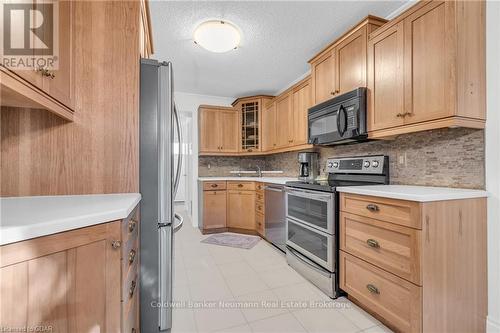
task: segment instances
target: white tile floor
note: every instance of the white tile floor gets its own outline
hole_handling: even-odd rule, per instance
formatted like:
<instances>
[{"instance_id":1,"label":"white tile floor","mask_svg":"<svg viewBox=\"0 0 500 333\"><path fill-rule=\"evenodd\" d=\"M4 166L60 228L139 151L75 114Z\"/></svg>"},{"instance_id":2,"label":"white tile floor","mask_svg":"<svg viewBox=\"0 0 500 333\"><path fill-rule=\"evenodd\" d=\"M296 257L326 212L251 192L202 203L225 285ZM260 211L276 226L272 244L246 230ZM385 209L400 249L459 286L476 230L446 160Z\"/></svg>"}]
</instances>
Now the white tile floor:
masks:
<instances>
[{"instance_id":1,"label":"white tile floor","mask_svg":"<svg viewBox=\"0 0 500 333\"><path fill-rule=\"evenodd\" d=\"M204 237L197 228L192 227L191 221L186 217L183 228L176 234L175 247L174 299L180 307L173 310L173 324L172 333L187 332L232 332L260 332L264 333L277 332L347 332L381 333L390 331L375 319L345 298L332 300L303 278L287 265L284 256L265 241L261 240L254 248L247 250L200 243ZM311 303L331 307L321 309L308 307ZM182 216L187 216L181 211Z\"/></svg>"}]
</instances>

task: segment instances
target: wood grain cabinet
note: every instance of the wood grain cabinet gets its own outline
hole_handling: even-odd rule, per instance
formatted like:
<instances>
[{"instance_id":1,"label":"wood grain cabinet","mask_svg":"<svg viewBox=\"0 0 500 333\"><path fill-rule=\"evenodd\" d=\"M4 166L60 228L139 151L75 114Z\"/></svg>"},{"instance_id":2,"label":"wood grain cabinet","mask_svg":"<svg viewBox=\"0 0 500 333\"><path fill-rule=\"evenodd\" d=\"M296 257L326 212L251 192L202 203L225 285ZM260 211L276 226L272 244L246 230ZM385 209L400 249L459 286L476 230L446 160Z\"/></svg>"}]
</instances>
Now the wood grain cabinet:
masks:
<instances>
[{"instance_id":1,"label":"wood grain cabinet","mask_svg":"<svg viewBox=\"0 0 500 333\"><path fill-rule=\"evenodd\" d=\"M367 50L368 35L387 21L378 17L368 16L339 38L329 45L309 61L311 65L311 70L312 104L315 105L339 95L357 88L366 86L367 82Z\"/></svg>"},{"instance_id":2,"label":"wood grain cabinet","mask_svg":"<svg viewBox=\"0 0 500 333\"><path fill-rule=\"evenodd\" d=\"M202 226L201 228L204 233L215 231L222 228L226 228L227 199L226 182L222 181L223 182L204 182L203 187L203 195Z\"/></svg>"},{"instance_id":3,"label":"wood grain cabinet","mask_svg":"<svg viewBox=\"0 0 500 333\"><path fill-rule=\"evenodd\" d=\"M447 127L461 127L483 128L485 121L485 3L480 1L433 1L420 2L372 34L368 46L368 55L369 63L368 78L369 97L368 104L368 128L371 137L378 138L424 130Z\"/></svg>"},{"instance_id":4,"label":"wood grain cabinet","mask_svg":"<svg viewBox=\"0 0 500 333\"><path fill-rule=\"evenodd\" d=\"M277 121L276 132L276 148L283 148L291 145L293 141L293 117L292 100L292 96L291 92L288 92L282 95L281 95L276 98L276 117Z\"/></svg>"},{"instance_id":5,"label":"wood grain cabinet","mask_svg":"<svg viewBox=\"0 0 500 333\"><path fill-rule=\"evenodd\" d=\"M150 58L154 51L153 44L152 31L150 15L149 2L148 0L141 0L140 18L139 31L139 53L142 58Z\"/></svg>"},{"instance_id":6,"label":"wood grain cabinet","mask_svg":"<svg viewBox=\"0 0 500 333\"><path fill-rule=\"evenodd\" d=\"M271 151L277 148L277 135L276 130L277 126L276 103L274 100L265 107L262 116L262 151Z\"/></svg>"},{"instance_id":7,"label":"wood grain cabinet","mask_svg":"<svg viewBox=\"0 0 500 333\"><path fill-rule=\"evenodd\" d=\"M199 137L199 147L200 153L213 153L217 154L232 153L238 153L239 149L238 140L239 142L239 114L234 108L215 106L203 105L199 107L198 115Z\"/></svg>"},{"instance_id":8,"label":"wood grain cabinet","mask_svg":"<svg viewBox=\"0 0 500 333\"><path fill-rule=\"evenodd\" d=\"M121 220L46 236L1 246L0 286L1 290L0 326L5 327L28 329L37 326L51 326L53 332L88 332L97 329L107 332L139 332L139 308L138 297L139 277L138 273L139 259L138 214L136 209L128 218Z\"/></svg>"},{"instance_id":9,"label":"wood grain cabinet","mask_svg":"<svg viewBox=\"0 0 500 333\"><path fill-rule=\"evenodd\" d=\"M54 69L50 66L34 68L30 70L21 70L0 66L1 104L3 106L46 109L68 120L73 120L74 106L74 62L73 55L75 47L73 41L75 32L74 11L74 1L69 1L57 1L58 11L58 27L57 46L58 58ZM52 17L52 13L45 13L46 9L51 11L52 7L37 6L38 2L33 2L33 8L42 13L44 18ZM44 24L37 33L41 36L52 34L52 24ZM43 30L45 26L51 29ZM31 47L37 47L34 43Z\"/></svg>"},{"instance_id":10,"label":"wood grain cabinet","mask_svg":"<svg viewBox=\"0 0 500 333\"><path fill-rule=\"evenodd\" d=\"M249 190L246 191L242 190L228 190L227 195L227 224L230 228L250 230L255 230L255 212L256 206L255 195L255 191Z\"/></svg>"},{"instance_id":11,"label":"wood grain cabinet","mask_svg":"<svg viewBox=\"0 0 500 333\"><path fill-rule=\"evenodd\" d=\"M348 297L396 331L411 332L485 332L487 308L486 252L486 198L435 201L422 203L410 201L341 193L340 202L340 287L348 293Z\"/></svg>"}]
</instances>

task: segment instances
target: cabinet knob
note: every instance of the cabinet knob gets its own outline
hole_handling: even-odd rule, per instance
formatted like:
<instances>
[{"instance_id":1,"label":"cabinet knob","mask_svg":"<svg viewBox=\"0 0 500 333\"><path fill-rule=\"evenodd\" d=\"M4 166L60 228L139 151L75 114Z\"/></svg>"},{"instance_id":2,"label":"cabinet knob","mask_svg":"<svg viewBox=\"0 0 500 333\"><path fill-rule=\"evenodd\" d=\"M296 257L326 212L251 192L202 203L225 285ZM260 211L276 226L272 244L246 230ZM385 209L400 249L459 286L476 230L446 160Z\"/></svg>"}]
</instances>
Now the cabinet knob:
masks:
<instances>
[{"instance_id":1,"label":"cabinet knob","mask_svg":"<svg viewBox=\"0 0 500 333\"><path fill-rule=\"evenodd\" d=\"M136 255L136 251L133 249L131 249L129 253L128 260L130 265L131 264L134 262Z\"/></svg>"},{"instance_id":2,"label":"cabinet knob","mask_svg":"<svg viewBox=\"0 0 500 333\"><path fill-rule=\"evenodd\" d=\"M237 185L239 188L243 187L243 184L239 184Z\"/></svg>"},{"instance_id":3,"label":"cabinet knob","mask_svg":"<svg viewBox=\"0 0 500 333\"><path fill-rule=\"evenodd\" d=\"M331 95L335 95L335 91L331 91L330 93Z\"/></svg>"},{"instance_id":4,"label":"cabinet knob","mask_svg":"<svg viewBox=\"0 0 500 333\"><path fill-rule=\"evenodd\" d=\"M373 248L379 248L380 246L378 242L379 241L377 241L373 239L370 239L366 240L367 245Z\"/></svg>"},{"instance_id":5,"label":"cabinet knob","mask_svg":"<svg viewBox=\"0 0 500 333\"><path fill-rule=\"evenodd\" d=\"M366 210L367 209L372 212L375 212L379 211L379 207L377 205L373 204L369 204L366 206Z\"/></svg>"},{"instance_id":6,"label":"cabinet knob","mask_svg":"<svg viewBox=\"0 0 500 333\"><path fill-rule=\"evenodd\" d=\"M132 233L134 230L136 226L137 222L133 220L132 220L130 221L129 222L128 227L129 233Z\"/></svg>"},{"instance_id":7,"label":"cabinet knob","mask_svg":"<svg viewBox=\"0 0 500 333\"><path fill-rule=\"evenodd\" d=\"M377 287L372 284L367 284L366 287L369 291L370 293L375 294L380 294L380 292Z\"/></svg>"},{"instance_id":8,"label":"cabinet knob","mask_svg":"<svg viewBox=\"0 0 500 333\"><path fill-rule=\"evenodd\" d=\"M136 285L136 281L134 279L131 283L129 290L129 297L131 298L133 297Z\"/></svg>"},{"instance_id":9,"label":"cabinet knob","mask_svg":"<svg viewBox=\"0 0 500 333\"><path fill-rule=\"evenodd\" d=\"M111 243L111 247L112 245L113 249L117 249L121 247L121 241L119 240L113 240Z\"/></svg>"},{"instance_id":10,"label":"cabinet knob","mask_svg":"<svg viewBox=\"0 0 500 333\"><path fill-rule=\"evenodd\" d=\"M218 187L218 185L216 184L212 184L211 187L214 188Z\"/></svg>"},{"instance_id":11,"label":"cabinet knob","mask_svg":"<svg viewBox=\"0 0 500 333\"><path fill-rule=\"evenodd\" d=\"M37 72L40 72L42 76L47 77L51 79L53 79L55 78L55 74L51 72L47 69L42 67L39 67L37 70Z\"/></svg>"}]
</instances>

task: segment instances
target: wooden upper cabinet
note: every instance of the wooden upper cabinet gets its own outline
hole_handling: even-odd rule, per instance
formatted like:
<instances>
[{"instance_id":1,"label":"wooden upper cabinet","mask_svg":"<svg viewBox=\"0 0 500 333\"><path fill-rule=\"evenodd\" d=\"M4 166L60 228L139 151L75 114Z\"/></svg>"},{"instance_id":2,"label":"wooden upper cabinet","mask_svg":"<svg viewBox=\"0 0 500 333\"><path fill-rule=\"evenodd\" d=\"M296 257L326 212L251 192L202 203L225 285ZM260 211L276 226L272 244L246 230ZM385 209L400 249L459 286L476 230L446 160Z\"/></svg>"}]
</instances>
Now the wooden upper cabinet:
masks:
<instances>
[{"instance_id":1,"label":"wooden upper cabinet","mask_svg":"<svg viewBox=\"0 0 500 333\"><path fill-rule=\"evenodd\" d=\"M239 114L234 108L210 106L201 106L199 109L199 149L200 153L237 153L239 149L238 143L239 139L238 122L239 124Z\"/></svg>"},{"instance_id":2,"label":"wooden upper cabinet","mask_svg":"<svg viewBox=\"0 0 500 333\"><path fill-rule=\"evenodd\" d=\"M277 148L285 147L291 145L292 141L290 133L293 128L292 97L291 93L286 93L276 99L276 143Z\"/></svg>"},{"instance_id":3,"label":"wooden upper cabinet","mask_svg":"<svg viewBox=\"0 0 500 333\"><path fill-rule=\"evenodd\" d=\"M446 34L451 30L446 27L451 23L446 17L445 13L446 9L445 3L435 1L415 12L404 20L405 57L405 125L450 116L454 113L454 105L452 97L455 90L453 86L454 82L451 76L453 71L454 41Z\"/></svg>"},{"instance_id":4,"label":"wooden upper cabinet","mask_svg":"<svg viewBox=\"0 0 500 333\"><path fill-rule=\"evenodd\" d=\"M368 47L369 64L368 85L370 96L368 112L370 137L379 138L419 131L447 127L461 127L484 128L486 111L485 100L485 3L481 1L432 1L418 3L371 35Z\"/></svg>"},{"instance_id":5,"label":"wooden upper cabinet","mask_svg":"<svg viewBox=\"0 0 500 333\"><path fill-rule=\"evenodd\" d=\"M342 94L351 91L360 87L366 87L367 81L366 77L367 65L366 53L367 47L367 31L368 27L365 25L337 45L336 49L336 94Z\"/></svg>"},{"instance_id":6,"label":"wooden upper cabinet","mask_svg":"<svg viewBox=\"0 0 500 333\"><path fill-rule=\"evenodd\" d=\"M206 152L220 152L220 132L219 111L218 109L204 108L199 108L199 150L201 153Z\"/></svg>"},{"instance_id":7,"label":"wooden upper cabinet","mask_svg":"<svg viewBox=\"0 0 500 333\"><path fill-rule=\"evenodd\" d=\"M73 1L58 1L59 11L59 55L58 68L47 72L42 72L43 80L42 86L44 91L54 98L68 107L73 108L74 103L73 78L73 40L72 36L73 30ZM52 31L44 32L45 33L52 33Z\"/></svg>"},{"instance_id":8,"label":"wooden upper cabinet","mask_svg":"<svg viewBox=\"0 0 500 333\"><path fill-rule=\"evenodd\" d=\"M221 137L220 142L220 150L223 152L233 152L235 153L239 151L239 130L238 132L239 114L234 110L219 110L220 124L220 133Z\"/></svg>"},{"instance_id":9,"label":"wooden upper cabinet","mask_svg":"<svg viewBox=\"0 0 500 333\"><path fill-rule=\"evenodd\" d=\"M308 140L308 110L312 103L312 97L311 80L312 79L308 78L292 90L292 101L293 117L292 140L294 145L298 145L307 144Z\"/></svg>"},{"instance_id":10,"label":"wooden upper cabinet","mask_svg":"<svg viewBox=\"0 0 500 333\"><path fill-rule=\"evenodd\" d=\"M272 102L267 105L264 109L262 116L262 151L269 151L275 149L277 145L276 140L276 103Z\"/></svg>"},{"instance_id":11,"label":"wooden upper cabinet","mask_svg":"<svg viewBox=\"0 0 500 333\"><path fill-rule=\"evenodd\" d=\"M331 98L335 95L336 89L335 80L336 82L335 65L335 50L331 50L323 55L318 60L311 64L312 66L311 73L312 71L312 80L313 90L314 104L318 104Z\"/></svg>"},{"instance_id":12,"label":"wooden upper cabinet","mask_svg":"<svg viewBox=\"0 0 500 333\"><path fill-rule=\"evenodd\" d=\"M404 87L403 76L403 23L392 26L383 33L370 40L368 48L368 69L369 73L368 78L369 93L368 94L368 125L373 130L398 126L403 125L404 121L402 116L404 107L403 100L403 91Z\"/></svg>"}]
</instances>

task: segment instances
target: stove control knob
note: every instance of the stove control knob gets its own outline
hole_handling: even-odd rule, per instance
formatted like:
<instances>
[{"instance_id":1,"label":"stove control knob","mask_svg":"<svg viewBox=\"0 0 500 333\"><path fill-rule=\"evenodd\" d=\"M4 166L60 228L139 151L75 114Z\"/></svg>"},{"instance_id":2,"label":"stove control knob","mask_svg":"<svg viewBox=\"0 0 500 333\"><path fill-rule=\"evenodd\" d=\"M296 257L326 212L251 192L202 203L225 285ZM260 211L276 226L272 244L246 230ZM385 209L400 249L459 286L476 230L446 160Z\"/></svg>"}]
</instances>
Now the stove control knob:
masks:
<instances>
[{"instance_id":1,"label":"stove control knob","mask_svg":"<svg viewBox=\"0 0 500 333\"><path fill-rule=\"evenodd\" d=\"M333 164L333 168L336 168L340 165L338 164L340 163L336 162L331 163Z\"/></svg>"},{"instance_id":2,"label":"stove control knob","mask_svg":"<svg viewBox=\"0 0 500 333\"><path fill-rule=\"evenodd\" d=\"M327 166L329 167L327 168L332 168L333 167L333 163L332 162L328 162Z\"/></svg>"},{"instance_id":3,"label":"stove control knob","mask_svg":"<svg viewBox=\"0 0 500 333\"><path fill-rule=\"evenodd\" d=\"M370 167L370 162L369 161L365 161L364 163L364 167L366 168Z\"/></svg>"},{"instance_id":4,"label":"stove control knob","mask_svg":"<svg viewBox=\"0 0 500 333\"><path fill-rule=\"evenodd\" d=\"M372 165L375 169L376 168L379 166L379 161L374 160L373 162L372 160Z\"/></svg>"}]
</instances>

